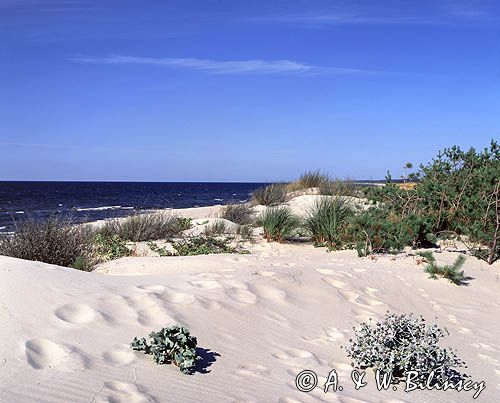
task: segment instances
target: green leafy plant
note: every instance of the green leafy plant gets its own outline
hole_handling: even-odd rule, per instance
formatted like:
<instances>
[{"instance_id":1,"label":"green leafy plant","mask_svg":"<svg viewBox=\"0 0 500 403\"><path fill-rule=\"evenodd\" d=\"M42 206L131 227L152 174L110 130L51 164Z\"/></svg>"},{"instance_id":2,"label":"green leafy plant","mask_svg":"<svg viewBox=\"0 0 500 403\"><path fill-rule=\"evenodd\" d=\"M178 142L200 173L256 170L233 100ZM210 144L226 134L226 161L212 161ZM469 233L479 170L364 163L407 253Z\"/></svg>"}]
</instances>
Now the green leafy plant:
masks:
<instances>
[{"instance_id":1,"label":"green leafy plant","mask_svg":"<svg viewBox=\"0 0 500 403\"><path fill-rule=\"evenodd\" d=\"M336 197L321 197L315 204L308 217L305 221L305 227L311 233L313 242L317 245L326 245L332 248L339 248L344 242L348 220L355 213L344 198Z\"/></svg>"},{"instance_id":2,"label":"green leafy plant","mask_svg":"<svg viewBox=\"0 0 500 403\"><path fill-rule=\"evenodd\" d=\"M240 236L242 240L251 240L253 237L253 227L250 225L239 225L236 229L236 234Z\"/></svg>"},{"instance_id":3,"label":"green leafy plant","mask_svg":"<svg viewBox=\"0 0 500 403\"><path fill-rule=\"evenodd\" d=\"M291 236L296 229L300 226L300 219L294 215L289 207L270 207L262 214L258 221L258 222L263 228L265 237L267 241L274 241L283 242L287 237Z\"/></svg>"},{"instance_id":4,"label":"green leafy plant","mask_svg":"<svg viewBox=\"0 0 500 403\"><path fill-rule=\"evenodd\" d=\"M371 368L392 375L395 380L405 377L409 371L417 371L419 380L425 382L433 371L435 381L442 383L447 380L458 380L464 376L457 372L456 368L463 367L465 363L459 358L453 350L440 347L438 343L441 338L448 334L447 330L442 330L435 324L427 326L423 317L418 318L411 314L403 314L399 315L388 312L385 316L385 320L374 324L370 321L362 323L358 329L354 328L355 339L350 339L349 344L346 348L347 355L352 359L352 366L362 369Z\"/></svg>"},{"instance_id":5,"label":"green leafy plant","mask_svg":"<svg viewBox=\"0 0 500 403\"><path fill-rule=\"evenodd\" d=\"M160 257L173 256L173 255L174 254L164 247L162 247L158 246L155 242L151 241L150 240L147 244L151 251L152 251L158 254Z\"/></svg>"},{"instance_id":6,"label":"green leafy plant","mask_svg":"<svg viewBox=\"0 0 500 403\"><path fill-rule=\"evenodd\" d=\"M229 243L230 239L220 239L208 236L199 236L201 237L196 237L185 239L181 241L173 243L173 248L176 250L174 255L183 256L190 256L206 254L235 253L246 253L243 251L231 246Z\"/></svg>"},{"instance_id":7,"label":"green leafy plant","mask_svg":"<svg viewBox=\"0 0 500 403\"><path fill-rule=\"evenodd\" d=\"M436 279L438 275L443 277L449 280L453 283L457 285L462 285L467 283L467 278L465 275L463 270L461 270L466 260L465 255L459 255L452 265L447 265L439 266L436 262L434 255L430 252L421 252L418 254L425 259L427 263L425 270L430 276L430 278Z\"/></svg>"},{"instance_id":8,"label":"green leafy plant","mask_svg":"<svg viewBox=\"0 0 500 403\"><path fill-rule=\"evenodd\" d=\"M223 218L233 222L237 224L244 225L250 224L252 221L253 213L250 207L246 204L231 204L224 206L221 210L221 218Z\"/></svg>"},{"instance_id":9,"label":"green leafy plant","mask_svg":"<svg viewBox=\"0 0 500 403\"><path fill-rule=\"evenodd\" d=\"M94 253L96 257L100 260L111 260L126 256L131 256L131 250L126 246L126 241L116 234L112 235L104 235L100 233L95 236L94 241Z\"/></svg>"},{"instance_id":10,"label":"green leafy plant","mask_svg":"<svg viewBox=\"0 0 500 403\"><path fill-rule=\"evenodd\" d=\"M287 196L287 190L285 185L279 184L273 184L268 186L260 188L255 190L252 194L251 200L256 204L268 206L275 206L286 202L288 197Z\"/></svg>"},{"instance_id":11,"label":"green leafy plant","mask_svg":"<svg viewBox=\"0 0 500 403\"><path fill-rule=\"evenodd\" d=\"M191 373L195 367L196 361L200 359L197 353L197 339L191 335L189 330L183 327L175 326L171 326L149 334L149 342L144 338L138 339L136 336L131 343L132 350L142 351L146 354L151 354L155 362L159 365L172 363L177 366L182 373L187 374Z\"/></svg>"}]
</instances>

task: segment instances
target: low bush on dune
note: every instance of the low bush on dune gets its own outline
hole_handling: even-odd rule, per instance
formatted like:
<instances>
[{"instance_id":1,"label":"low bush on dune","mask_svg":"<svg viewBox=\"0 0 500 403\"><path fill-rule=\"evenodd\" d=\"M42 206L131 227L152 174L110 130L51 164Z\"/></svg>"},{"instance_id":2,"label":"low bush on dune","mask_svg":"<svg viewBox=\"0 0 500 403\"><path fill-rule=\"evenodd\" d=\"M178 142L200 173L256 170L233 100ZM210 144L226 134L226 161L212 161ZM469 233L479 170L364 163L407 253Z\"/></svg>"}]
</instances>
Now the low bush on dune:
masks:
<instances>
[{"instance_id":1,"label":"low bush on dune","mask_svg":"<svg viewBox=\"0 0 500 403\"><path fill-rule=\"evenodd\" d=\"M98 262L112 260L131 255L131 250L127 246L126 241L117 234L111 235L105 235L98 233L93 240L93 250L92 248L93 261Z\"/></svg>"},{"instance_id":2,"label":"low bush on dune","mask_svg":"<svg viewBox=\"0 0 500 403\"><path fill-rule=\"evenodd\" d=\"M197 360L201 359L197 353L197 338L191 335L189 330L183 327L175 326L171 326L149 334L149 342L144 338L138 339L136 336L130 345L133 350L142 351L153 356L153 360L159 365L172 363L177 366L182 373L187 374L191 373L194 369Z\"/></svg>"},{"instance_id":3,"label":"low bush on dune","mask_svg":"<svg viewBox=\"0 0 500 403\"><path fill-rule=\"evenodd\" d=\"M301 223L299 218L293 214L289 207L270 207L262 214L257 223L262 226L264 231L264 236L267 241L274 241L283 242L288 237L289 237L297 230Z\"/></svg>"},{"instance_id":4,"label":"low bush on dune","mask_svg":"<svg viewBox=\"0 0 500 403\"><path fill-rule=\"evenodd\" d=\"M250 225L239 225L236 229L236 234L242 238L240 239L247 240L251 240L253 237L253 227Z\"/></svg>"},{"instance_id":5,"label":"low bush on dune","mask_svg":"<svg viewBox=\"0 0 500 403\"><path fill-rule=\"evenodd\" d=\"M333 179L329 181L325 182L319 186L319 191L321 195L341 196L345 196L354 197L359 196L359 190L356 186L352 181L348 180Z\"/></svg>"},{"instance_id":6,"label":"low bush on dune","mask_svg":"<svg viewBox=\"0 0 500 403\"><path fill-rule=\"evenodd\" d=\"M246 204L230 204L222 207L220 217L241 225L251 224L252 222L253 213L250 207Z\"/></svg>"},{"instance_id":7,"label":"low bush on dune","mask_svg":"<svg viewBox=\"0 0 500 403\"><path fill-rule=\"evenodd\" d=\"M346 229L349 218L353 216L354 212L345 199L338 197L321 197L315 204L309 215L305 221L305 228L310 232L313 242L317 245L326 245L332 248L339 248L345 243L346 235Z\"/></svg>"},{"instance_id":8,"label":"low bush on dune","mask_svg":"<svg viewBox=\"0 0 500 403\"><path fill-rule=\"evenodd\" d=\"M191 227L191 223L189 219L182 218L160 212L149 214L138 214L130 216L126 218L119 218L106 221L99 231L102 235L109 237L117 235L122 239L135 242L170 238Z\"/></svg>"},{"instance_id":9,"label":"low bush on dune","mask_svg":"<svg viewBox=\"0 0 500 403\"><path fill-rule=\"evenodd\" d=\"M474 255L490 264L497 260L500 256L500 147L497 142L492 141L489 148L479 151L472 149L465 151L456 146L442 150L430 163L421 165L418 172L410 174L408 178L415 181L415 186L399 186L393 183L389 174L386 186L368 189L366 193L368 198L384 207L391 217L396 217L401 222L411 222L413 227L420 227L417 243L435 239L444 233L452 233L462 241Z\"/></svg>"},{"instance_id":10,"label":"low bush on dune","mask_svg":"<svg viewBox=\"0 0 500 403\"><path fill-rule=\"evenodd\" d=\"M451 282L457 285L462 285L467 284L467 278L465 275L463 270L461 270L466 260L465 256L459 255L452 265L445 265L441 266L437 264L434 255L430 252L420 252L419 255L423 257L427 264L424 270L429 274L430 278L435 279L439 276L441 276L447 279Z\"/></svg>"},{"instance_id":11,"label":"low bush on dune","mask_svg":"<svg viewBox=\"0 0 500 403\"><path fill-rule=\"evenodd\" d=\"M28 220L19 225L14 235L0 240L0 255L41 262L68 267L75 267L79 269L90 270L92 264L88 261L92 255L93 243L95 233L89 225L74 225L71 218L54 217L44 221Z\"/></svg>"},{"instance_id":12,"label":"low bush on dune","mask_svg":"<svg viewBox=\"0 0 500 403\"><path fill-rule=\"evenodd\" d=\"M268 186L257 189L252 193L251 201L256 204L261 205L270 206L274 206L285 203L288 199L286 186L281 184L273 184Z\"/></svg>"},{"instance_id":13,"label":"low bush on dune","mask_svg":"<svg viewBox=\"0 0 500 403\"><path fill-rule=\"evenodd\" d=\"M210 236L200 236L185 239L178 242L173 243L173 247L176 252L172 255L183 256L189 256L209 254L232 253L247 253L246 251L234 247L230 245L231 239L227 238L223 239L217 238Z\"/></svg>"},{"instance_id":14,"label":"low bush on dune","mask_svg":"<svg viewBox=\"0 0 500 403\"><path fill-rule=\"evenodd\" d=\"M359 328L355 330L355 338L349 340L350 344L346 349L347 354L352 360L353 367L362 369L371 368L392 376L394 382L408 376L408 371L418 371L417 379L425 383L432 373L435 382L443 383L448 380L457 381L464 378L456 369L465 365L452 349L443 348L439 346L440 339L446 335L448 331L440 329L436 324L427 326L423 317L418 318L412 315L398 315L387 312L384 321L373 324L369 322L362 323Z\"/></svg>"}]
</instances>

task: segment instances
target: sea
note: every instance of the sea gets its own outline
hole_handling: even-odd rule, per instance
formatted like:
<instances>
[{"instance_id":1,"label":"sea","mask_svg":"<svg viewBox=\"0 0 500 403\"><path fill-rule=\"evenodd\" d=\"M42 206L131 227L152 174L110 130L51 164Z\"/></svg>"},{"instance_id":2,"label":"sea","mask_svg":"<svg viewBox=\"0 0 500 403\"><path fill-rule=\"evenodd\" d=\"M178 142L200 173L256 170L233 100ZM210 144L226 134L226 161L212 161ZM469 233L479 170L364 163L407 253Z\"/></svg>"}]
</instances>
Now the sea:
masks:
<instances>
[{"instance_id":1,"label":"sea","mask_svg":"<svg viewBox=\"0 0 500 403\"><path fill-rule=\"evenodd\" d=\"M27 219L43 220L58 215L68 215L76 222L89 222L107 218L122 217L136 213L158 209L195 207L244 202L248 200L254 190L265 185L265 183L189 182L30 182L0 181L0 235L13 233L18 225Z\"/></svg>"}]
</instances>

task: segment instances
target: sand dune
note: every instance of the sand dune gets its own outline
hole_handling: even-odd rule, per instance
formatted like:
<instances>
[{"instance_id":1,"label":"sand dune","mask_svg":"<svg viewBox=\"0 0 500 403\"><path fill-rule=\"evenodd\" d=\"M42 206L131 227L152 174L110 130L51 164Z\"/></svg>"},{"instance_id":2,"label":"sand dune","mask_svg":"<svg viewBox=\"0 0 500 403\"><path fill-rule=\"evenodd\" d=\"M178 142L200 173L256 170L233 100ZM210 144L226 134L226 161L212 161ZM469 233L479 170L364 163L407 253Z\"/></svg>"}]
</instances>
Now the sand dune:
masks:
<instances>
[{"instance_id":1,"label":"sand dune","mask_svg":"<svg viewBox=\"0 0 500 403\"><path fill-rule=\"evenodd\" d=\"M340 348L352 335L352 327L369 318L381 318L386 311L415 312L448 328L451 334L443 343L455 348L468 365L467 372L474 380L486 382L486 389L480 397L482 401L495 401L500 392L500 326L495 317L500 308L499 266L489 267L473 258L468 259L465 270L473 279L468 287L459 287L442 280L430 280L413 257L403 256L359 259L353 251L331 253L306 245L281 245L273 243L256 243L250 255L218 255L187 257L129 257L106 263L91 273L0 256L0 386L0 401L5 402L143 402L219 401L250 402L338 401L342 402L471 401L472 392L432 391L405 393L401 391L376 391L372 380L367 387L356 391L350 379L350 361ZM151 358L128 348L132 339L171 324L187 325L198 338L202 359L195 375L184 376L174 366L157 366ZM309 394L295 388L295 377L303 369L315 370L319 376L319 386ZM331 368L337 369L344 390L325 394L321 388ZM452 262L457 253L446 252L438 255L440 261Z\"/></svg>"}]
</instances>

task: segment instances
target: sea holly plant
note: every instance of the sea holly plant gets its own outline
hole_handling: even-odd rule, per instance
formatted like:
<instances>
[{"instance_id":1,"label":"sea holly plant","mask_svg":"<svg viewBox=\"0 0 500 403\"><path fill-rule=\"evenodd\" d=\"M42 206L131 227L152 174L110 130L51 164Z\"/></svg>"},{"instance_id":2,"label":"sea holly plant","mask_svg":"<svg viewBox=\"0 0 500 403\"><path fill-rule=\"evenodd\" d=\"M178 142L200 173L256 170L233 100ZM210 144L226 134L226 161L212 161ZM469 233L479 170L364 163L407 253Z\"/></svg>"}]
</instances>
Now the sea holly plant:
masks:
<instances>
[{"instance_id":1,"label":"sea holly plant","mask_svg":"<svg viewBox=\"0 0 500 403\"><path fill-rule=\"evenodd\" d=\"M133 350L142 351L146 354L152 354L155 362L159 365L172 363L176 365L182 373L187 374L191 373L194 369L196 361L200 359L196 351L197 341L196 337L190 335L190 331L184 327L172 326L149 334L149 342L144 338L138 339L136 336L130 345Z\"/></svg>"},{"instance_id":2,"label":"sea holly plant","mask_svg":"<svg viewBox=\"0 0 500 403\"><path fill-rule=\"evenodd\" d=\"M442 348L438 344L440 339L448 333L446 329L441 329L435 324L427 326L424 317L404 314L399 315L387 312L384 321L373 324L371 321L362 323L358 329L354 328L355 338L349 340L350 345L345 348L347 354L352 360L352 366L361 369L372 368L391 375L395 382L407 376L409 371L417 371L419 380L424 382L430 378L440 384L446 381L457 381L466 377L455 369L466 365L451 349Z\"/></svg>"}]
</instances>

